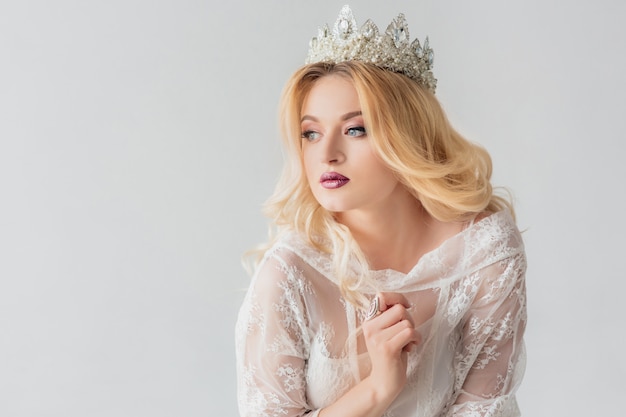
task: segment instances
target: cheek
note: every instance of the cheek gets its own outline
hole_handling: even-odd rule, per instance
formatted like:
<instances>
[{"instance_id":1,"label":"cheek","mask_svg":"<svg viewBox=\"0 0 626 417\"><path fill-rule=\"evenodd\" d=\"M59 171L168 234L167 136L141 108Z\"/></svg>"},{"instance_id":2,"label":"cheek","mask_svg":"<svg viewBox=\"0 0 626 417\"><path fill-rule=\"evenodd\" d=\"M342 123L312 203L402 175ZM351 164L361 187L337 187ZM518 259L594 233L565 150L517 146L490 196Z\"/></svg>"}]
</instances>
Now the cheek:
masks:
<instances>
[{"instance_id":1,"label":"cheek","mask_svg":"<svg viewBox=\"0 0 626 417\"><path fill-rule=\"evenodd\" d=\"M360 149L360 156L359 160L362 167L367 169L367 171L374 173L379 176L386 176L388 173L391 174L391 170L387 166L376 154L372 148L370 146Z\"/></svg>"},{"instance_id":2,"label":"cheek","mask_svg":"<svg viewBox=\"0 0 626 417\"><path fill-rule=\"evenodd\" d=\"M311 182L312 177L314 174L312 167L315 166L311 163L312 161L312 154L309 150L308 152L305 146L303 148L301 156L301 162L303 171L305 174L309 182Z\"/></svg>"},{"instance_id":3,"label":"cheek","mask_svg":"<svg viewBox=\"0 0 626 417\"><path fill-rule=\"evenodd\" d=\"M398 181L392 170L372 152L368 157L366 170L370 175L372 179L382 186L387 185L391 186L395 186Z\"/></svg>"}]
</instances>

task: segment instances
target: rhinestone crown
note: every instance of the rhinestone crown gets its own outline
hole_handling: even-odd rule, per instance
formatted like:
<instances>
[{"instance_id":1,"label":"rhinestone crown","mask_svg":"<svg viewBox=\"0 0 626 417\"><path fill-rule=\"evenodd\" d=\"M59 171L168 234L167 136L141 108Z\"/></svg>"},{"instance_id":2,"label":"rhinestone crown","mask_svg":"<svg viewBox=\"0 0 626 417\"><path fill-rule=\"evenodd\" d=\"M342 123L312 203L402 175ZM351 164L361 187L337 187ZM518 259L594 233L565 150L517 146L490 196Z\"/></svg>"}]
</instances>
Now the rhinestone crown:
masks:
<instances>
[{"instance_id":1,"label":"rhinestone crown","mask_svg":"<svg viewBox=\"0 0 626 417\"><path fill-rule=\"evenodd\" d=\"M306 63L329 62L337 63L354 60L372 64L391 71L403 74L424 86L434 94L437 80L433 76L432 70L434 55L433 51L429 46L429 41L427 36L422 46L417 38L410 44L408 27L405 18L402 13L390 23L384 34L380 36L378 28L369 18L359 30L351 9L346 5L342 9L332 31L327 24L318 30L318 36L311 39Z\"/></svg>"}]
</instances>

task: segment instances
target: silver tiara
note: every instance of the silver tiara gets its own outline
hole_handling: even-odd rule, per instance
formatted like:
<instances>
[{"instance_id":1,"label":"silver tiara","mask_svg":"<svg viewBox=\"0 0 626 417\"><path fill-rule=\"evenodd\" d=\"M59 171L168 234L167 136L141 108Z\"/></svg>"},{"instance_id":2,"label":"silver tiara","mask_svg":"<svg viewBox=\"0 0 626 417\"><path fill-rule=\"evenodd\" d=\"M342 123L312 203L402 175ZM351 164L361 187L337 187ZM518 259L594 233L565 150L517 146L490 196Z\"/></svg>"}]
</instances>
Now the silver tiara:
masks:
<instances>
[{"instance_id":1,"label":"silver tiara","mask_svg":"<svg viewBox=\"0 0 626 417\"><path fill-rule=\"evenodd\" d=\"M427 36L422 46L417 38L410 44L408 26L402 13L390 23L384 34L380 36L378 28L369 18L359 30L350 8L347 4L342 9L332 31L327 24L318 30L318 36L311 39L309 51L305 63L330 62L336 63L353 60L372 64L391 71L403 74L424 86L434 94L437 80L433 76L432 70L434 55L433 51L429 46L429 41Z\"/></svg>"}]
</instances>

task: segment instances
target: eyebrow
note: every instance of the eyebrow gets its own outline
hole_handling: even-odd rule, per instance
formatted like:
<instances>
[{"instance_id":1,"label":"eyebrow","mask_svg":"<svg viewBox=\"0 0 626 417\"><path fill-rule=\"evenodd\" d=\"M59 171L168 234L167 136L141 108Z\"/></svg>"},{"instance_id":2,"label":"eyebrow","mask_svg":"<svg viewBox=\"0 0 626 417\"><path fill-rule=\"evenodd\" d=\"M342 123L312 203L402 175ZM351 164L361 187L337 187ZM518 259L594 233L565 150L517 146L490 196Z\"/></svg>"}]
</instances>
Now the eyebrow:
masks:
<instances>
[{"instance_id":1,"label":"eyebrow","mask_svg":"<svg viewBox=\"0 0 626 417\"><path fill-rule=\"evenodd\" d=\"M362 111L358 110L359 111L355 111L344 114L341 118L342 121L346 121L355 117L360 116L362 115ZM302 117L301 122L308 120L316 122L320 121L315 117L310 115L305 115L303 116Z\"/></svg>"}]
</instances>

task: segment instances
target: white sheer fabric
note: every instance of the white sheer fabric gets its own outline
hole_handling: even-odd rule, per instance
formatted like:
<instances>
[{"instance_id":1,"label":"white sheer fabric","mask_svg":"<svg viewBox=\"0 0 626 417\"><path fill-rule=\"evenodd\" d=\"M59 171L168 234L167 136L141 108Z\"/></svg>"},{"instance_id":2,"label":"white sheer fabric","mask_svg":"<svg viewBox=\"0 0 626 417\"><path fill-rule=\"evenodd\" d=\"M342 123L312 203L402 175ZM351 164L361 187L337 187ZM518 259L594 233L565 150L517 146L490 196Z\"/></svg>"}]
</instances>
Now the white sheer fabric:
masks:
<instances>
[{"instance_id":1,"label":"white sheer fabric","mask_svg":"<svg viewBox=\"0 0 626 417\"><path fill-rule=\"evenodd\" d=\"M525 277L526 261L522 239L509 213L502 211L480 220L424 256L407 275L392 270L372 271L380 287L363 291L372 295L376 290L402 292L413 305L411 311L423 339L423 343L409 354L408 384L384 415L388 417L431 416L454 416L475 417L520 415L514 395L525 368L525 355L522 337L526 321ZM236 330L239 409L242 417L267 417L316 416L320 409L332 403L369 373L370 363L361 335L357 331L363 319L363 312L357 311L342 298L330 268L330 256L312 248L296 235L291 234L279 241L265 256L254 277L239 314Z\"/></svg>"}]
</instances>

